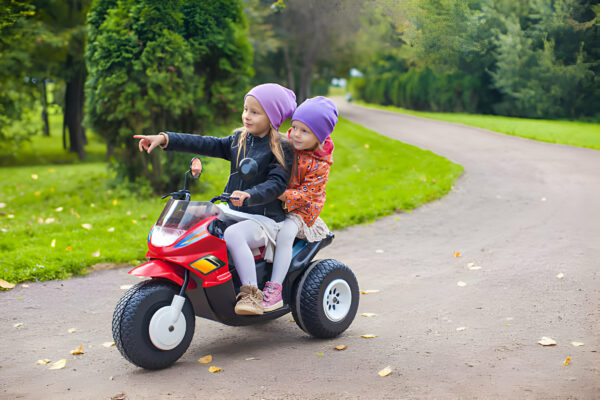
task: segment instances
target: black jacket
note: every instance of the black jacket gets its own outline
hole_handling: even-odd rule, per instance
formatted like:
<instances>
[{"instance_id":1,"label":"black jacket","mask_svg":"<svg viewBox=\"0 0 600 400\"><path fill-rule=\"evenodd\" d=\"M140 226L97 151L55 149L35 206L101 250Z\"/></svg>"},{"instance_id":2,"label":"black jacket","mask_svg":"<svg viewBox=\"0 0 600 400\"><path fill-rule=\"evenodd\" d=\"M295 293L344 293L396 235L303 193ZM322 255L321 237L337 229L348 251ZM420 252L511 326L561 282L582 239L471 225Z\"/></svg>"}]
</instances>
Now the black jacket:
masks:
<instances>
[{"instance_id":1,"label":"black jacket","mask_svg":"<svg viewBox=\"0 0 600 400\"><path fill-rule=\"evenodd\" d=\"M258 164L258 174L251 181L243 181L237 171L238 138L241 132L236 132L232 135L223 138L167 132L169 138L168 145L165 150L186 152L229 160L231 164L230 176L224 192L231 193L236 190L244 191L251 195L247 202L247 206L237 207L230 205L232 209L248 213L264 215L273 219L277 222L283 221L285 217L281 201L277 199L286 189L290 176L293 159L293 155L290 147L286 141L282 141L286 163L286 168L280 165L271 150L268 135L262 138L247 134L245 155L240 153L239 162L245 157L253 158Z\"/></svg>"}]
</instances>

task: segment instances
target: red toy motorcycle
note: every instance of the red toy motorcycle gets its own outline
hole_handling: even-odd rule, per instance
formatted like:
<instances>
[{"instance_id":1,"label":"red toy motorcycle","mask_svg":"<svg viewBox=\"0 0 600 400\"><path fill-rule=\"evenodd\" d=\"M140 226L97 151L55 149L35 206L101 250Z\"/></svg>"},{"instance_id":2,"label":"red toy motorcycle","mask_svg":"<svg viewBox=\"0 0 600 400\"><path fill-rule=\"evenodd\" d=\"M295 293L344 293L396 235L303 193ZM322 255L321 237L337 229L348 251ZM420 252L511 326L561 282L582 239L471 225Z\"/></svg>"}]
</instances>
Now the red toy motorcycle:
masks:
<instances>
[{"instance_id":1,"label":"red toy motorcycle","mask_svg":"<svg viewBox=\"0 0 600 400\"><path fill-rule=\"evenodd\" d=\"M188 176L199 178L201 171L200 159L194 158L190 170L186 172L184 189L170 194L171 198L148 235L147 262L132 269L130 274L152 278L135 285L125 293L118 303L113 314L112 331L116 346L124 357L135 365L148 369L163 369L176 362L187 350L195 331L195 315L234 326L247 325L280 317L291 311L297 324L303 331L320 338L333 338L346 330L355 317L359 300L358 283L352 271L341 262L331 259L312 261L318 251L332 242L333 234L321 241L310 243L296 239L293 249L293 256L288 273L283 283L284 307L258 316L243 316L234 313L236 297L241 285L234 266L230 262L223 236L226 225L222 210L214 202L230 200L228 193L218 196L209 201L190 201L190 193L187 188ZM259 287L263 287L271 275L272 265L257 256L256 263ZM256 163L250 159L243 159L237 169L244 179L256 173Z\"/></svg>"}]
</instances>

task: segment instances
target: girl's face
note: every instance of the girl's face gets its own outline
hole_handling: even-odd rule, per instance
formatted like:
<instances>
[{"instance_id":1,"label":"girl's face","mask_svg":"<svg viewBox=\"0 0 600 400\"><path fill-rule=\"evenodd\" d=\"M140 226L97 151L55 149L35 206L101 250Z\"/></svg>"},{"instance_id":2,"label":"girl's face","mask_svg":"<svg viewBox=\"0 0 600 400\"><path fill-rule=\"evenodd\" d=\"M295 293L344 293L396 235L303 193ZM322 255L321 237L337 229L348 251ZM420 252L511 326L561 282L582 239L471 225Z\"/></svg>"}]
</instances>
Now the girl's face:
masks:
<instances>
[{"instance_id":1,"label":"girl's face","mask_svg":"<svg viewBox=\"0 0 600 400\"><path fill-rule=\"evenodd\" d=\"M266 113L256 98L252 96L246 96L244 103L244 109L242 115L242 122L249 133L255 136L262 137L266 136L269 132L271 127L270 125L270 121Z\"/></svg>"},{"instance_id":2,"label":"girl's face","mask_svg":"<svg viewBox=\"0 0 600 400\"><path fill-rule=\"evenodd\" d=\"M317 148L320 142L309 127L305 124L299 121L292 121L290 136L292 143L293 147L297 150L306 150L311 151Z\"/></svg>"}]
</instances>

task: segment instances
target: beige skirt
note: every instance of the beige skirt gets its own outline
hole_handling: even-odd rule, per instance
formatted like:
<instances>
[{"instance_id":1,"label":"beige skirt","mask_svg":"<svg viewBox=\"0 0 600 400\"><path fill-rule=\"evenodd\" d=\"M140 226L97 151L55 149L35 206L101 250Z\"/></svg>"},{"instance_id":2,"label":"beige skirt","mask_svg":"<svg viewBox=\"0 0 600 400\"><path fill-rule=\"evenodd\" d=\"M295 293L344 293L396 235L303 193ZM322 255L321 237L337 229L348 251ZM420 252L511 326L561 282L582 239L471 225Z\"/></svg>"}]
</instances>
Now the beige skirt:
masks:
<instances>
[{"instance_id":1,"label":"beige skirt","mask_svg":"<svg viewBox=\"0 0 600 400\"><path fill-rule=\"evenodd\" d=\"M308 226L300 216L295 213L291 212L286 214L286 218L288 218L294 221L298 227L298 232L296 236L297 237L304 240L308 242L312 242L319 241L323 239L327 236L330 231L324 221L318 216L312 226Z\"/></svg>"}]
</instances>

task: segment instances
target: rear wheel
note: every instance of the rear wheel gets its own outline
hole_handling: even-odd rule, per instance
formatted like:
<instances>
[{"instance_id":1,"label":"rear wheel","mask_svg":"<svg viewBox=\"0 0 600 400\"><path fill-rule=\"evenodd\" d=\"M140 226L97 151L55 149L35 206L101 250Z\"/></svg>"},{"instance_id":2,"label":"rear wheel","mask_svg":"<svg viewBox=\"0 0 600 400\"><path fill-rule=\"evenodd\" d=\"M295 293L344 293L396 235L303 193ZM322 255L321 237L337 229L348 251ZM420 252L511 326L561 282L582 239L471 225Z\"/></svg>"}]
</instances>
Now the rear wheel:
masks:
<instances>
[{"instance_id":1,"label":"rear wheel","mask_svg":"<svg viewBox=\"0 0 600 400\"><path fill-rule=\"evenodd\" d=\"M344 264L336 260L329 259L313 263L303 275L294 289L292 310L293 316L298 326L306 332L316 337L323 338L332 338L338 336L347 329L355 317L359 301L358 283L352 271Z\"/></svg>"},{"instance_id":2,"label":"rear wheel","mask_svg":"<svg viewBox=\"0 0 600 400\"><path fill-rule=\"evenodd\" d=\"M193 309L187 297L176 323L172 323L170 308L173 297L179 293L179 287L170 281L159 279L154 279L139 283L127 291L116 306L113 316L112 327L113 336L116 346L124 357L133 364L148 369L160 369L168 367L178 360L186 351L192 339L195 328L195 317Z\"/></svg>"}]
</instances>

